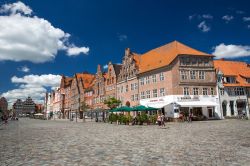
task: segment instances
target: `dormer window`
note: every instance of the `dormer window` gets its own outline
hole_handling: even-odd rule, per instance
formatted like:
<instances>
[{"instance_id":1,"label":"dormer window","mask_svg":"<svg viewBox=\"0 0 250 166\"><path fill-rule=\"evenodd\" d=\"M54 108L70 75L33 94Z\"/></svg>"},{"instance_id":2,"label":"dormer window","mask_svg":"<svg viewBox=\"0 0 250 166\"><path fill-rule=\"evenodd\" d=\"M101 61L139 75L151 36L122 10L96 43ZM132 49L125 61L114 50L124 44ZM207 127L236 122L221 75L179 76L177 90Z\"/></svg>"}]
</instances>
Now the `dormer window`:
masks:
<instances>
[{"instance_id":1,"label":"dormer window","mask_svg":"<svg viewBox=\"0 0 250 166\"><path fill-rule=\"evenodd\" d=\"M250 78L247 78L246 81L248 83L250 83Z\"/></svg>"},{"instance_id":2,"label":"dormer window","mask_svg":"<svg viewBox=\"0 0 250 166\"><path fill-rule=\"evenodd\" d=\"M226 77L225 79L226 83L236 83L236 81L235 77Z\"/></svg>"}]
</instances>

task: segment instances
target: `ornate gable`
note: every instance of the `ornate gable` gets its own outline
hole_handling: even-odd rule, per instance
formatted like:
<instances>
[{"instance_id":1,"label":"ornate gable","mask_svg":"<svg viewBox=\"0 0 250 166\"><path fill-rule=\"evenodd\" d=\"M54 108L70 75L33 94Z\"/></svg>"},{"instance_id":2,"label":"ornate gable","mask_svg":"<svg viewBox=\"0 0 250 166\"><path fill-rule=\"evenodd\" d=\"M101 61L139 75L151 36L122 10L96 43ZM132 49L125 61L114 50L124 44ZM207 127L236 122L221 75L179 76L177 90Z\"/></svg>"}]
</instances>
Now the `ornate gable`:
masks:
<instances>
[{"instance_id":1,"label":"ornate gable","mask_svg":"<svg viewBox=\"0 0 250 166\"><path fill-rule=\"evenodd\" d=\"M118 82L126 80L130 78L131 78L135 77L139 70L139 62L140 56L138 54L131 52L129 48L126 48L125 50L125 54L122 61L122 66L120 70L120 72L118 78Z\"/></svg>"}]
</instances>

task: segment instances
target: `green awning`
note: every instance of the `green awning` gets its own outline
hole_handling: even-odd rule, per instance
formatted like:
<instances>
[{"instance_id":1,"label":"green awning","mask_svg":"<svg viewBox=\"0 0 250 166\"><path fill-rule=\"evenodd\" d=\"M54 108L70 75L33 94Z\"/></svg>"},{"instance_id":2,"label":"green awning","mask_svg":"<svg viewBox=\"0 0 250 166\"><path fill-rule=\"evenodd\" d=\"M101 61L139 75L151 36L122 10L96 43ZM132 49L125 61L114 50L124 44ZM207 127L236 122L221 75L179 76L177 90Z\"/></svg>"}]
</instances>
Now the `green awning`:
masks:
<instances>
[{"instance_id":1,"label":"green awning","mask_svg":"<svg viewBox=\"0 0 250 166\"><path fill-rule=\"evenodd\" d=\"M109 111L110 112L128 112L133 111L133 108L126 106L121 106L123 107L116 108Z\"/></svg>"},{"instance_id":2,"label":"green awning","mask_svg":"<svg viewBox=\"0 0 250 166\"><path fill-rule=\"evenodd\" d=\"M156 108L150 107L142 106L144 105L141 105L133 107L133 111L150 111L159 110Z\"/></svg>"}]
</instances>

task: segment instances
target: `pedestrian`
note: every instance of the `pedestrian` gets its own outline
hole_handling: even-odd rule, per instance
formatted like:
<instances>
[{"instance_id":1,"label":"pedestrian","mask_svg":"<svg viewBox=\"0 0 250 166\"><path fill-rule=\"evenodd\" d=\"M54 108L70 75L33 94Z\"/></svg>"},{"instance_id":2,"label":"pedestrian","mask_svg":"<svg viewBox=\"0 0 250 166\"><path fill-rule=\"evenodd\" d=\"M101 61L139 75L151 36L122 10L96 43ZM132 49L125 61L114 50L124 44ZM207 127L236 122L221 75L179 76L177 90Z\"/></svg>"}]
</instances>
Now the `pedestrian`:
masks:
<instances>
[{"instance_id":1,"label":"pedestrian","mask_svg":"<svg viewBox=\"0 0 250 166\"><path fill-rule=\"evenodd\" d=\"M193 114L194 113L190 112L189 117L189 122L192 122Z\"/></svg>"},{"instance_id":2,"label":"pedestrian","mask_svg":"<svg viewBox=\"0 0 250 166\"><path fill-rule=\"evenodd\" d=\"M158 127L159 126L161 126L161 115L159 114L157 118Z\"/></svg>"},{"instance_id":3,"label":"pedestrian","mask_svg":"<svg viewBox=\"0 0 250 166\"><path fill-rule=\"evenodd\" d=\"M165 117L163 113L161 116L161 126L164 126L165 128L165 121L164 123Z\"/></svg>"}]
</instances>

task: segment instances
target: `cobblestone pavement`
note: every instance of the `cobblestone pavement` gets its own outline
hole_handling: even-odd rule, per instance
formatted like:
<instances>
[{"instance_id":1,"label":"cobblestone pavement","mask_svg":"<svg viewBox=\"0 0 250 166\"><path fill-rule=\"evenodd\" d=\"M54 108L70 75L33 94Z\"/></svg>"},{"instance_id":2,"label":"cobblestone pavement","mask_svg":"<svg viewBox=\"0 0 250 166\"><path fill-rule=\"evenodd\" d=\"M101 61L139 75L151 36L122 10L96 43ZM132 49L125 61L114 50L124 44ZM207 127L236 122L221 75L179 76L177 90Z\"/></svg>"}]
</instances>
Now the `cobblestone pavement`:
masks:
<instances>
[{"instance_id":1,"label":"cobblestone pavement","mask_svg":"<svg viewBox=\"0 0 250 166\"><path fill-rule=\"evenodd\" d=\"M28 119L21 119L18 121L12 121L6 126L0 126L0 165L9 166L18 166L22 165L27 166L37 166L41 165L46 166L50 165L59 166L67 165L71 166L78 165L148 165L150 166L159 165L250 165L250 121L234 120L208 121L204 122L182 123L168 123L164 129L157 126L130 126L89 122L84 123L82 122L48 121Z\"/></svg>"}]
</instances>

